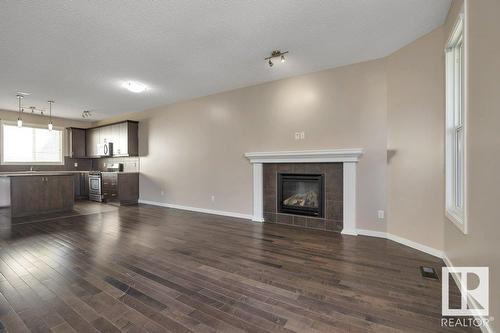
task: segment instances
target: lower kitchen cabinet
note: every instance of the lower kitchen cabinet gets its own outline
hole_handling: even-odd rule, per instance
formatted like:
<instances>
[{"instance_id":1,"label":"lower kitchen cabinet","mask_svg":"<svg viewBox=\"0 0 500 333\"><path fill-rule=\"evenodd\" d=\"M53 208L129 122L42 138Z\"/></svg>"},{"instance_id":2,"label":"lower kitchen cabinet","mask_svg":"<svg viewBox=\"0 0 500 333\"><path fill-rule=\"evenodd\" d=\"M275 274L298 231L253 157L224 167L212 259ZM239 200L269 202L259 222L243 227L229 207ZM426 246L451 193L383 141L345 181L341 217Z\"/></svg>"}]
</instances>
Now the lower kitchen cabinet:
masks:
<instances>
[{"instance_id":1,"label":"lower kitchen cabinet","mask_svg":"<svg viewBox=\"0 0 500 333\"><path fill-rule=\"evenodd\" d=\"M74 177L74 181L75 199L88 199L89 195L89 176L88 172L81 172L79 173L75 173Z\"/></svg>"},{"instance_id":2,"label":"lower kitchen cabinet","mask_svg":"<svg viewBox=\"0 0 500 333\"><path fill-rule=\"evenodd\" d=\"M102 174L102 193L105 201L111 203L115 203L123 205L137 204L139 196L139 174L137 173L104 172Z\"/></svg>"},{"instance_id":3,"label":"lower kitchen cabinet","mask_svg":"<svg viewBox=\"0 0 500 333\"><path fill-rule=\"evenodd\" d=\"M64 211L68 211L73 209L74 201L74 175L69 174L63 175L48 175L13 176L10 177L11 217L17 217Z\"/></svg>"}]
</instances>

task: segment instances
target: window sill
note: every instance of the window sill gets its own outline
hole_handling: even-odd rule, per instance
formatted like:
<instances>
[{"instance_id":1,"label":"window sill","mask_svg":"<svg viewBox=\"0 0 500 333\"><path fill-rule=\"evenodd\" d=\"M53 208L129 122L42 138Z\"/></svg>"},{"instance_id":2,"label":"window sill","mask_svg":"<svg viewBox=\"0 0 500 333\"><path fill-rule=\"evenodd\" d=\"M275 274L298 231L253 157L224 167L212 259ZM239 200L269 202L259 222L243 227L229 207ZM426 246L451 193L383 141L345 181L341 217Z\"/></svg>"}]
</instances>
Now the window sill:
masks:
<instances>
[{"instance_id":1,"label":"window sill","mask_svg":"<svg viewBox=\"0 0 500 333\"><path fill-rule=\"evenodd\" d=\"M467 230L465 218L456 212L451 210L447 209L445 214L448 220L452 222L463 234L467 234Z\"/></svg>"}]
</instances>

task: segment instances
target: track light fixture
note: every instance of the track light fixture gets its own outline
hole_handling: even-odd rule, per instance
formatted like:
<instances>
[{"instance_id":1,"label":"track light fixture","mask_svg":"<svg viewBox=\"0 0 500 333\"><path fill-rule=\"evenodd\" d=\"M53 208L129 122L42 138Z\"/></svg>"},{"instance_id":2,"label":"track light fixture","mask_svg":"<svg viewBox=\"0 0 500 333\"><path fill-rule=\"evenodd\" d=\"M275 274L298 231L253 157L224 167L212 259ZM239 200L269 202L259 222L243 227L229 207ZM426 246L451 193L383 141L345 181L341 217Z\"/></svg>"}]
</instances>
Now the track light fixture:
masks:
<instances>
[{"instance_id":1,"label":"track light fixture","mask_svg":"<svg viewBox=\"0 0 500 333\"><path fill-rule=\"evenodd\" d=\"M279 50L275 50L271 52L271 56L265 58L265 59L268 63L269 67L273 67L274 64L272 60L275 58L280 58L281 63L285 63L286 62L285 55L289 53L289 51L286 51L282 52Z\"/></svg>"},{"instance_id":2,"label":"track light fixture","mask_svg":"<svg viewBox=\"0 0 500 333\"><path fill-rule=\"evenodd\" d=\"M89 110L84 110L81 115L82 118L86 119L91 117L92 115L91 111Z\"/></svg>"},{"instance_id":3,"label":"track light fixture","mask_svg":"<svg viewBox=\"0 0 500 333\"><path fill-rule=\"evenodd\" d=\"M22 113L24 113L24 109L22 105L22 100L24 97L29 95L29 93L26 93L18 92L16 96L16 97L18 101L18 115L17 124L18 128L23 126ZM49 131L52 131L53 127L52 116L52 104L56 101L50 100L48 101L49 105L49 120L48 127ZM30 109L32 114L39 112L42 117L44 115L44 111L34 106L30 106L29 109Z\"/></svg>"}]
</instances>

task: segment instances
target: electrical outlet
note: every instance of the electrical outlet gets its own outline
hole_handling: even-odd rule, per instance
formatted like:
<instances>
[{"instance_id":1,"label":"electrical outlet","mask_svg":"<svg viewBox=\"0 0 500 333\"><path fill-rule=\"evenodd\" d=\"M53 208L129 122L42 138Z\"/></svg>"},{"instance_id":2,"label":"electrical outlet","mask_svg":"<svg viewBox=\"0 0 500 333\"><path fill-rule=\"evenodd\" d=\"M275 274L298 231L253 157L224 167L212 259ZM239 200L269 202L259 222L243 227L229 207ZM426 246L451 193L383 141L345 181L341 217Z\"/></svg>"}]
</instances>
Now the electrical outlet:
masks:
<instances>
[{"instance_id":1,"label":"electrical outlet","mask_svg":"<svg viewBox=\"0 0 500 333\"><path fill-rule=\"evenodd\" d=\"M75 169L76 168L78 167L78 163L76 161L74 164Z\"/></svg>"},{"instance_id":2,"label":"electrical outlet","mask_svg":"<svg viewBox=\"0 0 500 333\"><path fill-rule=\"evenodd\" d=\"M385 215L385 214L384 210L378 210L378 219L384 219Z\"/></svg>"},{"instance_id":3,"label":"electrical outlet","mask_svg":"<svg viewBox=\"0 0 500 333\"><path fill-rule=\"evenodd\" d=\"M164 196L165 194L164 190L161 190L160 193L161 196Z\"/></svg>"},{"instance_id":4,"label":"electrical outlet","mask_svg":"<svg viewBox=\"0 0 500 333\"><path fill-rule=\"evenodd\" d=\"M213 195L211 195L211 200L213 204L215 201L215 196Z\"/></svg>"},{"instance_id":5,"label":"electrical outlet","mask_svg":"<svg viewBox=\"0 0 500 333\"><path fill-rule=\"evenodd\" d=\"M304 140L305 138L305 132L303 131L299 132L295 132L294 135L295 140Z\"/></svg>"}]
</instances>

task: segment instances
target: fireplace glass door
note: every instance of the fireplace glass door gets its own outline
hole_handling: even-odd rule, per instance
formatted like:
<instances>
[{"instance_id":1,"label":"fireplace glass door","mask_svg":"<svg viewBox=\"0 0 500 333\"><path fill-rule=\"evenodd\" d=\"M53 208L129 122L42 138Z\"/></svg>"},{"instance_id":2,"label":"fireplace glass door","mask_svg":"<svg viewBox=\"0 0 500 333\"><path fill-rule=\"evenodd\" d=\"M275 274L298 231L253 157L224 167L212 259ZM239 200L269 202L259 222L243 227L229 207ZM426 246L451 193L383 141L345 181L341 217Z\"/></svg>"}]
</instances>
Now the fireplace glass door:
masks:
<instances>
[{"instance_id":1,"label":"fireplace glass door","mask_svg":"<svg viewBox=\"0 0 500 333\"><path fill-rule=\"evenodd\" d=\"M277 178L278 198L278 212L283 213L294 214L318 217L323 217L324 197L324 176L320 174L286 174L280 173Z\"/></svg>"}]
</instances>

